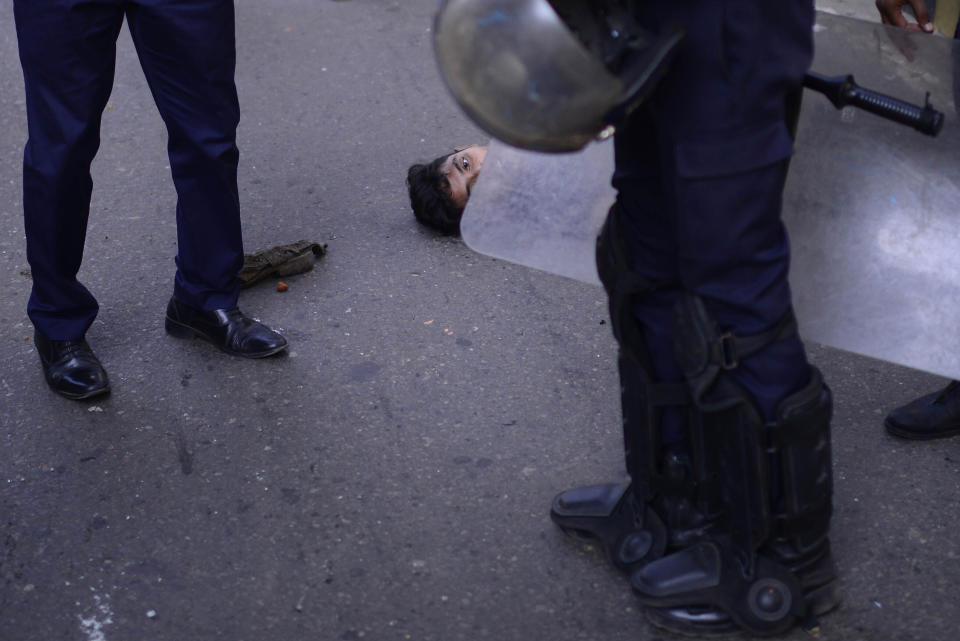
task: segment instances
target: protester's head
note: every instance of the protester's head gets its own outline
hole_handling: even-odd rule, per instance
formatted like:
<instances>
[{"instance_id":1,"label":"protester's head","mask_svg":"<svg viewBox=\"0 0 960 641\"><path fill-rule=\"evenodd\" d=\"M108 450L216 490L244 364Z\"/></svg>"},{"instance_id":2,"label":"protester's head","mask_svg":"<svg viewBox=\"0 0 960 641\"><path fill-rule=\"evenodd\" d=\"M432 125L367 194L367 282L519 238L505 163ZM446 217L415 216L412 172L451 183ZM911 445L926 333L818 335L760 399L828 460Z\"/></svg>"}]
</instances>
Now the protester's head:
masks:
<instances>
[{"instance_id":1,"label":"protester's head","mask_svg":"<svg viewBox=\"0 0 960 641\"><path fill-rule=\"evenodd\" d=\"M458 148L453 153L439 157L426 164L415 164L408 169L407 182L412 208L418 221L443 233L450 234L459 234L459 225L462 214L478 176L487 152L486 146L474 146Z\"/></svg>"}]
</instances>

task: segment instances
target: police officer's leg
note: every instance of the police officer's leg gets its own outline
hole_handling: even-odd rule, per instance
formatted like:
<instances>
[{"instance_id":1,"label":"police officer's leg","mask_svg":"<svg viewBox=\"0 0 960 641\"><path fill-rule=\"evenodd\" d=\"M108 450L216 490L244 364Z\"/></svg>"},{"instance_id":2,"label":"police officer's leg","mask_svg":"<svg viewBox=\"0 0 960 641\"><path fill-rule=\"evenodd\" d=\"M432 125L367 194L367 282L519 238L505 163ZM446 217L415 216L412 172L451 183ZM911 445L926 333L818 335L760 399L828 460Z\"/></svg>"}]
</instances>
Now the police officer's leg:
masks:
<instances>
[{"instance_id":1,"label":"police officer's leg","mask_svg":"<svg viewBox=\"0 0 960 641\"><path fill-rule=\"evenodd\" d=\"M234 76L236 55L233 0L196 0L186 3L169 0L135 0L127 3L128 22L147 80L169 134L168 151L177 195L178 254L174 293L167 306L165 325L167 333L179 338L201 338L232 355L250 358L267 357L285 350L288 342L278 333L244 314L237 308L243 252L237 180L238 152L236 142L239 108Z\"/></svg>"},{"instance_id":2,"label":"police officer's leg","mask_svg":"<svg viewBox=\"0 0 960 641\"><path fill-rule=\"evenodd\" d=\"M790 311L786 238L778 216L786 159L733 176L689 177L677 173L665 183L677 185L676 228L685 230L673 251L688 292L674 297L678 320L670 328L659 306L638 303L634 312L650 332L676 349L676 358L651 345L661 369L673 360L684 372L714 457L708 464L720 468L724 500L724 528L712 527L711 541L653 563L634 575L634 584L646 604L672 608L654 612L655 620L676 630L701 633L730 630L726 616L757 633L781 631L799 617L830 607L836 602L833 586L834 572L826 536L830 513L829 396L817 373L808 366ZM655 216L633 217L632 252L637 269L647 269L661 260L648 239L660 236ZM733 558L749 561L748 580L734 586L715 566L711 575L697 565L714 552L724 550L728 572ZM774 605L755 602L775 590ZM748 144L749 138L737 135L738 145ZM709 157L729 159L730 155L718 153ZM766 451L766 438L777 439Z\"/></svg>"},{"instance_id":3,"label":"police officer's leg","mask_svg":"<svg viewBox=\"0 0 960 641\"><path fill-rule=\"evenodd\" d=\"M717 149L707 157L727 159L728 164L709 175L687 175L681 166L676 175L678 225L685 230L679 251L680 273L689 290L677 302L671 342L707 431L717 446L714 464L719 466L724 499L725 531L702 543L652 563L634 574L633 583L644 603L669 609L653 610L653 620L676 630L702 633L712 631L716 623L706 619L702 606L713 606L750 631L761 634L781 632L794 623L836 605L835 574L827 538L832 492L829 442L830 397L817 372L808 365L792 319L787 281L788 254L785 234L778 213L787 159L726 176L730 156ZM766 132L756 136L757 158L765 158ZM739 146L750 145L751 136L735 135ZM653 318L649 310L640 308L637 314ZM667 146L684 154L683 144Z\"/></svg>"},{"instance_id":4,"label":"police officer's leg","mask_svg":"<svg viewBox=\"0 0 960 641\"><path fill-rule=\"evenodd\" d=\"M177 195L178 257L174 294L177 299L194 308L208 310L232 308L236 305L239 289L237 274L244 261L237 181L238 151L235 140L240 110L234 80L235 63L234 8L232 0L202 0L186 3L163 0L137 0L127 4L128 23L146 77L155 101L168 130L168 151Z\"/></svg>"},{"instance_id":5,"label":"police officer's leg","mask_svg":"<svg viewBox=\"0 0 960 641\"><path fill-rule=\"evenodd\" d=\"M802 1L776 7L744 0L719 7L710 2L680 6L661 2L659 18L680 21L687 29L686 47L678 54L674 71L655 98L661 132L662 170L676 224L678 271L686 293L679 298L671 340L696 404L717 446L714 462L720 466L725 506L724 532L646 566L633 575L633 584L644 603L668 609L654 610L655 620L685 632L711 631L713 622L704 612L720 610L742 626L758 634L780 632L798 619L836 605L834 573L827 540L831 490L829 434L830 397L817 372L810 367L792 321L788 275L788 244L778 212L791 144L785 123L784 92L796 86L809 61L812 8ZM635 255L642 265L649 253L642 250L643 226L639 225ZM650 309L638 308L642 323L662 323Z\"/></svg>"},{"instance_id":6,"label":"police officer's leg","mask_svg":"<svg viewBox=\"0 0 960 641\"><path fill-rule=\"evenodd\" d=\"M552 519L568 533L599 539L614 565L629 572L669 551L702 539L717 522L719 497L714 491L716 471L709 466L707 436L678 369L665 363L659 352L670 347L656 332L657 323L641 325L634 311L637 306L657 310L668 326L677 285L670 257L674 234L651 230L646 239L659 248L664 259L658 269L635 271L624 241L632 232L631 217L656 216L663 209L659 202L657 172L656 145L649 139L632 146L629 160L618 155L618 166L643 165L642 172L649 177L643 197L635 200L624 193L611 210L597 243L598 270L608 292L613 330L618 341L623 431L627 470L632 484L612 484L571 489L555 497L551 512ZM633 119L631 130L641 138L652 134L652 121L641 114Z\"/></svg>"},{"instance_id":7,"label":"police officer's leg","mask_svg":"<svg viewBox=\"0 0 960 641\"><path fill-rule=\"evenodd\" d=\"M712 606L755 634L775 633L836 605L835 574L827 537L832 493L829 430L831 399L817 371L809 366L792 317L787 281L788 253L785 232L779 218L780 197L786 173L787 159L768 161L790 147L783 120L748 132L736 131L725 143L718 134L701 164L672 162L677 205L679 271L688 291L677 302L671 341L695 403L714 442L725 504L725 530L704 542L650 564L633 575L633 584L644 603L666 609L653 610L654 621L682 632L712 632L716 622L705 619L704 606ZM741 158L753 158L760 166L745 164L730 176L732 150L723 151L727 144L756 151ZM663 147L674 150L679 160L693 154L683 141ZM650 317L651 311L641 308L637 314ZM703 151L702 141L691 142Z\"/></svg>"},{"instance_id":8,"label":"police officer's leg","mask_svg":"<svg viewBox=\"0 0 960 641\"><path fill-rule=\"evenodd\" d=\"M81 340L97 314L98 306L93 296L76 278L82 259L92 188L90 166L99 146L101 117L112 89L115 61L115 43L123 19L118 3L75 0L53 0L43 3L15 0L14 12L25 85L28 137L24 155L23 193L27 255L34 280L27 312L37 331L50 341Z\"/></svg>"}]
</instances>

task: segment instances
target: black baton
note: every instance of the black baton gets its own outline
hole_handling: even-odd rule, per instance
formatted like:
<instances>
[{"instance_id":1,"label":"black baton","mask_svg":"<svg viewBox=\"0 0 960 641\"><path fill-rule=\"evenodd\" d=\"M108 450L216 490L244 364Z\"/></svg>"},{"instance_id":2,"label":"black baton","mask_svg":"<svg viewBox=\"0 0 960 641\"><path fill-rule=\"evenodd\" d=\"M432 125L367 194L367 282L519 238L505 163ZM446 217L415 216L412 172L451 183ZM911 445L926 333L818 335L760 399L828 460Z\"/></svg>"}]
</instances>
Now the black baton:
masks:
<instances>
[{"instance_id":1,"label":"black baton","mask_svg":"<svg viewBox=\"0 0 960 641\"><path fill-rule=\"evenodd\" d=\"M943 113L934 109L929 100L929 91L926 95L924 107L922 107L861 87L856 84L852 75L840 76L829 78L809 71L804 78L803 86L824 94L838 110L850 105L911 127L927 135L936 136L942 127L944 117Z\"/></svg>"}]
</instances>

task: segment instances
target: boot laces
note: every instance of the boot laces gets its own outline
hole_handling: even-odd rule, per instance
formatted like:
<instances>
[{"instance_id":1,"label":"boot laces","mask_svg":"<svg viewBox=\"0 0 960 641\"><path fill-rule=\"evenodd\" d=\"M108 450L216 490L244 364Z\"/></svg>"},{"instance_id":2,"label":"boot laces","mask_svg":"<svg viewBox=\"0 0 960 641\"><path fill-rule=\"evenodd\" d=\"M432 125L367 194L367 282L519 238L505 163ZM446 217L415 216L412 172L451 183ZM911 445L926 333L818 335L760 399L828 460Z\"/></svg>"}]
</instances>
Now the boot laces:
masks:
<instances>
[{"instance_id":1,"label":"boot laces","mask_svg":"<svg viewBox=\"0 0 960 641\"><path fill-rule=\"evenodd\" d=\"M89 351L84 341L63 341L60 351L62 356L72 357L79 353Z\"/></svg>"}]
</instances>

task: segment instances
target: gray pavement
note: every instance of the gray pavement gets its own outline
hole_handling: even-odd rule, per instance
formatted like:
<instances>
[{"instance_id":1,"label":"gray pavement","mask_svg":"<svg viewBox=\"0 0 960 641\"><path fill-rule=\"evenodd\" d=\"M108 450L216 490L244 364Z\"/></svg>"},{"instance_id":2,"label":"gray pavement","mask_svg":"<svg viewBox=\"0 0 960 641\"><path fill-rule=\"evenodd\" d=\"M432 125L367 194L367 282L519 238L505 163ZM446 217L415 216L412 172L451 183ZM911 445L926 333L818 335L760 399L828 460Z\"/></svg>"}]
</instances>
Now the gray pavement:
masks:
<instances>
[{"instance_id":1,"label":"gray pavement","mask_svg":"<svg viewBox=\"0 0 960 641\"><path fill-rule=\"evenodd\" d=\"M0 397L0 641L248 640L600 640L672 639L647 625L624 579L607 567L596 550L568 540L552 526L546 512L553 493L572 485L623 478L614 349L601 289L476 255L460 243L419 228L409 211L403 181L407 165L483 138L447 97L433 65L429 28L435 0L263 0L238 2L241 186L246 246L251 250L302 238L327 242L330 250L312 273L287 279L291 290L278 294L269 282L243 293L243 308L282 329L293 343L289 356L260 362L232 360L206 345L169 339L161 327L175 256L174 196L165 155L165 135L125 32L121 39L115 90L104 118L103 146L94 166L95 191L82 276L103 307L88 337L111 374L114 390L107 399L79 404L52 395L43 383L24 309L29 290L21 216L20 167L25 121L11 3L0 3ZM958 517L960 440L905 444L887 436L880 425L885 411L944 383L939 378L811 344L811 356L835 391L834 447L836 482L833 542L847 595L843 609L824 619L824 640L953 640L960 623Z\"/></svg>"}]
</instances>

